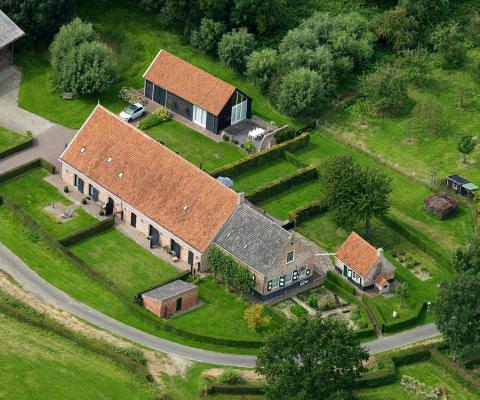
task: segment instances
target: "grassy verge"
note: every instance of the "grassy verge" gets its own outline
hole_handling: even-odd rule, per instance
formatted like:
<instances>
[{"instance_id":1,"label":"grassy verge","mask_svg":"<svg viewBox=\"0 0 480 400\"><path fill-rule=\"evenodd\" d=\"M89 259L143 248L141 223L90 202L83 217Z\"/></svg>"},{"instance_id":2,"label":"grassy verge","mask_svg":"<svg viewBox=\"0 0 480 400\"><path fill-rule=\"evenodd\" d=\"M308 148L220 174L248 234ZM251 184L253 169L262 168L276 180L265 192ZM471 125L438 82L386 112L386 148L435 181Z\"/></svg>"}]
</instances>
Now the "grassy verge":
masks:
<instances>
[{"instance_id":1,"label":"grassy verge","mask_svg":"<svg viewBox=\"0 0 480 400\"><path fill-rule=\"evenodd\" d=\"M23 135L19 134L2 127L0 127L0 156L3 151L25 142L30 137Z\"/></svg>"}]
</instances>

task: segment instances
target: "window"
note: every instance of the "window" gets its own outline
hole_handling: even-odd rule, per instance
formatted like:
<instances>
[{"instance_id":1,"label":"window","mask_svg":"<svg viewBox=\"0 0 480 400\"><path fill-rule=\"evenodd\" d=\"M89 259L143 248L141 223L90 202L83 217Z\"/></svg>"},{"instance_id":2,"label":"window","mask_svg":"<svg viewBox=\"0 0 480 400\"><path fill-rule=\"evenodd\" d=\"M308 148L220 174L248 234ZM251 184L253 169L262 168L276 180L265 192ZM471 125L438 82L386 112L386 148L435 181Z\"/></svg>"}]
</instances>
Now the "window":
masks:
<instances>
[{"instance_id":1,"label":"window","mask_svg":"<svg viewBox=\"0 0 480 400\"><path fill-rule=\"evenodd\" d=\"M280 278L275 278L271 280L272 284L272 289L278 288L279 286Z\"/></svg>"},{"instance_id":2,"label":"window","mask_svg":"<svg viewBox=\"0 0 480 400\"><path fill-rule=\"evenodd\" d=\"M304 266L301 267L299 271L299 276L303 276L306 275L307 268L305 264Z\"/></svg>"},{"instance_id":3,"label":"window","mask_svg":"<svg viewBox=\"0 0 480 400\"><path fill-rule=\"evenodd\" d=\"M293 251L292 251L287 254L287 258L286 262L287 264L293 262L294 260L294 256L295 252Z\"/></svg>"},{"instance_id":4,"label":"window","mask_svg":"<svg viewBox=\"0 0 480 400\"><path fill-rule=\"evenodd\" d=\"M299 271L295 270L293 272L293 281L296 281L298 278L298 272Z\"/></svg>"},{"instance_id":5,"label":"window","mask_svg":"<svg viewBox=\"0 0 480 400\"><path fill-rule=\"evenodd\" d=\"M267 290L270 291L272 290L272 281L269 281L267 285Z\"/></svg>"},{"instance_id":6,"label":"window","mask_svg":"<svg viewBox=\"0 0 480 400\"><path fill-rule=\"evenodd\" d=\"M89 196L95 201L99 200L98 199L98 195L99 193L98 191L95 187L90 184L89 185Z\"/></svg>"},{"instance_id":7,"label":"window","mask_svg":"<svg viewBox=\"0 0 480 400\"><path fill-rule=\"evenodd\" d=\"M287 273L285 276L285 283L288 283L292 281L293 276L293 272L289 272L291 273Z\"/></svg>"},{"instance_id":8,"label":"window","mask_svg":"<svg viewBox=\"0 0 480 400\"><path fill-rule=\"evenodd\" d=\"M279 285L280 287L284 287L285 285L285 276L283 276L279 278Z\"/></svg>"}]
</instances>

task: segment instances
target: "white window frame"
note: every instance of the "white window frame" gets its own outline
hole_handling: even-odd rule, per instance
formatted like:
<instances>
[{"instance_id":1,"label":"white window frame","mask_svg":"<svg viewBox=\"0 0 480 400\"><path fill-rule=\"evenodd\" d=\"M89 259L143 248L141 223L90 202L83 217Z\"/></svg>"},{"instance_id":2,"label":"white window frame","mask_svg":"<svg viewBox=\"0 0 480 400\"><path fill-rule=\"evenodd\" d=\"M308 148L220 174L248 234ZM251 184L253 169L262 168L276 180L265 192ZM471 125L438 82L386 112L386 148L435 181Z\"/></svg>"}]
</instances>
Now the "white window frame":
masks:
<instances>
[{"instance_id":1,"label":"white window frame","mask_svg":"<svg viewBox=\"0 0 480 400\"><path fill-rule=\"evenodd\" d=\"M204 109L195 105L193 105L193 112L192 121L197 124L205 128L206 126L207 115L207 111ZM200 116L200 119L196 118ZM197 114L200 113L200 115Z\"/></svg>"},{"instance_id":2,"label":"white window frame","mask_svg":"<svg viewBox=\"0 0 480 400\"><path fill-rule=\"evenodd\" d=\"M286 264L289 264L294 262L295 258L295 252L294 250L292 251L287 253ZM292 258L289 262L289 258L291 254L292 256Z\"/></svg>"},{"instance_id":3,"label":"white window frame","mask_svg":"<svg viewBox=\"0 0 480 400\"><path fill-rule=\"evenodd\" d=\"M276 277L278 278L273 278L271 282L272 282L272 286L271 284L272 289L275 289L279 287L280 281L280 277Z\"/></svg>"},{"instance_id":4,"label":"white window frame","mask_svg":"<svg viewBox=\"0 0 480 400\"><path fill-rule=\"evenodd\" d=\"M304 265L299 269L299 277L304 276L308 273L305 272L307 271L307 267L308 266Z\"/></svg>"}]
</instances>

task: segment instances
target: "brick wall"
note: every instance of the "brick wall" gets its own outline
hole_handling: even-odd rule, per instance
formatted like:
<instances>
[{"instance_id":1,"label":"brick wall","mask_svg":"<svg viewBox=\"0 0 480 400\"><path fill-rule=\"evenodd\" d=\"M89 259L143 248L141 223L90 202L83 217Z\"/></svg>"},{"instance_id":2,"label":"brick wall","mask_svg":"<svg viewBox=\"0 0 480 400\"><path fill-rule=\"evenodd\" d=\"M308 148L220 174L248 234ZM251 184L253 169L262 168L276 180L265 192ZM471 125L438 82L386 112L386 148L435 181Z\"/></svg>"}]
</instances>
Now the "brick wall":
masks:
<instances>
[{"instance_id":1,"label":"brick wall","mask_svg":"<svg viewBox=\"0 0 480 400\"><path fill-rule=\"evenodd\" d=\"M196 304L198 300L198 288L194 288L184 293L162 301L160 301L147 297L143 298L143 307L160 317L164 318L173 315L176 311L176 303L178 298L182 298L182 304L181 311L187 310Z\"/></svg>"}]
</instances>

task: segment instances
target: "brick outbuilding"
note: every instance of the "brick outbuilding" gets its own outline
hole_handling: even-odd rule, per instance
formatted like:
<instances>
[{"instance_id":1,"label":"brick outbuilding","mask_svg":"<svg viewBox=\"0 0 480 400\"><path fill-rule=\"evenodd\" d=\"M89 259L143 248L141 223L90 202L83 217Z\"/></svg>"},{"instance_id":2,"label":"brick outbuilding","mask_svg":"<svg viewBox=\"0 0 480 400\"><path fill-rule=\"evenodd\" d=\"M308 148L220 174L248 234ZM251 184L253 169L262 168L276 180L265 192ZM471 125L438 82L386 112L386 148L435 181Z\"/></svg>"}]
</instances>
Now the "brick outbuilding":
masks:
<instances>
[{"instance_id":1,"label":"brick outbuilding","mask_svg":"<svg viewBox=\"0 0 480 400\"><path fill-rule=\"evenodd\" d=\"M198 300L198 287L191 283L180 280L176 280L174 281L141 294L143 307L160 317L166 318L178 312L187 310L196 304Z\"/></svg>"}]
</instances>

